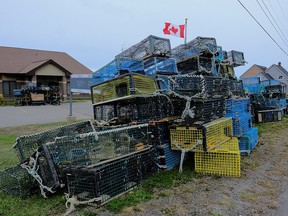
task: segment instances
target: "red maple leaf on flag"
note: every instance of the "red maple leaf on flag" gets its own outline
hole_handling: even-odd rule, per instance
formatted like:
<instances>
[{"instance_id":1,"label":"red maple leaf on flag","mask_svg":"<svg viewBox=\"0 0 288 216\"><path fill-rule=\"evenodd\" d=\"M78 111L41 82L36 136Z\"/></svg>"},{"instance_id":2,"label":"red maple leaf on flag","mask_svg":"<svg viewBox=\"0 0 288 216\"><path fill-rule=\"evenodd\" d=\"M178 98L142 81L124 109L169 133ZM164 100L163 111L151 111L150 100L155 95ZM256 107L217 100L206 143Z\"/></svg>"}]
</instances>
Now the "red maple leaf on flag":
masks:
<instances>
[{"instance_id":1,"label":"red maple leaf on flag","mask_svg":"<svg viewBox=\"0 0 288 216\"><path fill-rule=\"evenodd\" d=\"M171 31L175 34L177 34L178 30L179 29L174 27L176 26L172 26L172 28L168 29Z\"/></svg>"}]
</instances>

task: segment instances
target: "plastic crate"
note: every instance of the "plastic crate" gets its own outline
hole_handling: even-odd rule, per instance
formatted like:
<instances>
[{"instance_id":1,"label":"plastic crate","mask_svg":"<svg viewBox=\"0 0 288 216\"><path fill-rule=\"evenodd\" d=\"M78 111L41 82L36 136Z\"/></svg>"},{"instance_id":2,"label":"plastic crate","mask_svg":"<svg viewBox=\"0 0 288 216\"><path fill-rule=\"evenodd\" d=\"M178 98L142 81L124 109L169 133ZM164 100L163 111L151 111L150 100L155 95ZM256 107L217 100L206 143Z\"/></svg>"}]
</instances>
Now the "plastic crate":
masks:
<instances>
[{"instance_id":1,"label":"plastic crate","mask_svg":"<svg viewBox=\"0 0 288 216\"><path fill-rule=\"evenodd\" d=\"M169 56L171 53L171 49L170 40L165 38L156 37L156 36L151 35L149 36L138 43L130 47L119 54L114 58L131 58L139 60L142 60L148 57L155 56Z\"/></svg>"},{"instance_id":2,"label":"plastic crate","mask_svg":"<svg viewBox=\"0 0 288 216\"><path fill-rule=\"evenodd\" d=\"M238 140L236 137L232 137L232 139L223 143L210 152L195 152L195 171L200 172L206 174L218 175L222 176L235 177L240 177L241 174L240 169L240 153L238 145Z\"/></svg>"},{"instance_id":3,"label":"plastic crate","mask_svg":"<svg viewBox=\"0 0 288 216\"><path fill-rule=\"evenodd\" d=\"M8 168L0 171L0 189L7 194L12 196L24 198L32 194L36 191L37 186L35 182L32 178L28 173L26 169L22 168L20 165L16 165L18 166Z\"/></svg>"},{"instance_id":4,"label":"plastic crate","mask_svg":"<svg viewBox=\"0 0 288 216\"><path fill-rule=\"evenodd\" d=\"M253 127L245 134L243 136L239 138L239 145L240 153L244 155L249 155L253 149L254 149L258 142L258 129L259 128Z\"/></svg>"},{"instance_id":5,"label":"plastic crate","mask_svg":"<svg viewBox=\"0 0 288 216\"><path fill-rule=\"evenodd\" d=\"M214 121L201 125L197 127L196 126L190 127L170 127L170 143L171 149L176 150L180 150L182 149L192 151L209 151L217 146L230 139L232 135L232 118L221 118Z\"/></svg>"},{"instance_id":6,"label":"plastic crate","mask_svg":"<svg viewBox=\"0 0 288 216\"><path fill-rule=\"evenodd\" d=\"M99 206L104 204L113 198L129 191L156 172L159 170L156 163L157 159L157 155L154 148L147 148L140 151L115 159L105 162L85 167L63 169L66 175L68 191L69 195L73 195L82 200L89 200L93 198L99 198L96 202Z\"/></svg>"},{"instance_id":7,"label":"plastic crate","mask_svg":"<svg viewBox=\"0 0 288 216\"><path fill-rule=\"evenodd\" d=\"M242 113L238 114L232 113L227 113L225 117L232 117L233 121L233 136L240 137L244 135L246 133L251 129L253 125L252 116L250 113Z\"/></svg>"},{"instance_id":8,"label":"plastic crate","mask_svg":"<svg viewBox=\"0 0 288 216\"><path fill-rule=\"evenodd\" d=\"M29 135L25 135L17 137L16 142L13 146L13 148L15 152L18 157L20 162L24 161L34 154L34 153L41 145L55 140L55 138L65 136L74 136L78 134L86 133L95 131L94 127L91 121L82 121L84 122L79 122L56 128L40 132L40 133Z\"/></svg>"},{"instance_id":9,"label":"plastic crate","mask_svg":"<svg viewBox=\"0 0 288 216\"><path fill-rule=\"evenodd\" d=\"M160 168L164 170L170 170L174 168L180 164L181 158L181 152L176 150L171 150L168 143L163 145L160 145L156 147L156 148L158 152L158 163Z\"/></svg>"},{"instance_id":10,"label":"plastic crate","mask_svg":"<svg viewBox=\"0 0 288 216\"><path fill-rule=\"evenodd\" d=\"M45 144L50 154L54 164L59 167L70 166L77 166L88 165L111 159L125 155L139 150L148 146L148 137L147 133L148 129L148 124L141 124L143 125L138 125L123 127L116 128L92 133L82 134L77 136L71 137L65 137L57 139L53 142Z\"/></svg>"},{"instance_id":11,"label":"plastic crate","mask_svg":"<svg viewBox=\"0 0 288 216\"><path fill-rule=\"evenodd\" d=\"M111 80L92 86L91 85L92 103L97 104L109 101L115 99L137 94L138 95L145 94L149 94L151 95L158 90L157 85L153 78L153 77L144 76L139 74L132 73L130 74L123 75Z\"/></svg>"},{"instance_id":12,"label":"plastic crate","mask_svg":"<svg viewBox=\"0 0 288 216\"><path fill-rule=\"evenodd\" d=\"M251 106L250 99L248 98L240 98L236 99L226 99L225 102L225 110L227 114L234 114L251 113Z\"/></svg>"}]
</instances>

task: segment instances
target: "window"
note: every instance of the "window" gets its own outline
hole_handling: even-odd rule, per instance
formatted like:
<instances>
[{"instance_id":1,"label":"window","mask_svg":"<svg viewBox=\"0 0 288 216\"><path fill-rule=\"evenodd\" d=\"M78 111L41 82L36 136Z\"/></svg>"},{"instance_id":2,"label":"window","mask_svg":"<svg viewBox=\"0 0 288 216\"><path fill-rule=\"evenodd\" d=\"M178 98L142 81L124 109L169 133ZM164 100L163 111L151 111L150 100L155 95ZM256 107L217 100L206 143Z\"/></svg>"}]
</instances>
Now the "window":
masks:
<instances>
[{"instance_id":1,"label":"window","mask_svg":"<svg viewBox=\"0 0 288 216\"><path fill-rule=\"evenodd\" d=\"M283 79L283 76L279 76L278 80L279 79Z\"/></svg>"},{"instance_id":2,"label":"window","mask_svg":"<svg viewBox=\"0 0 288 216\"><path fill-rule=\"evenodd\" d=\"M14 94L13 90L16 89L16 81L3 81L3 95L6 96L13 96Z\"/></svg>"}]
</instances>

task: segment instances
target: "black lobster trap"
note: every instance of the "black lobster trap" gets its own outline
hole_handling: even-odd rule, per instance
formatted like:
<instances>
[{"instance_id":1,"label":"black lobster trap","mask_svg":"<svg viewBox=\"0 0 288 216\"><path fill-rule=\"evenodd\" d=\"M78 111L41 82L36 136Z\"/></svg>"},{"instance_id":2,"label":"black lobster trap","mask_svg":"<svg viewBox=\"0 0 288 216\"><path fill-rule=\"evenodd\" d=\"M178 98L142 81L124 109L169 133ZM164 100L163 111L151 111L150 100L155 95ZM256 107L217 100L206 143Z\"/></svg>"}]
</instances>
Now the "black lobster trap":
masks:
<instances>
[{"instance_id":1,"label":"black lobster trap","mask_svg":"<svg viewBox=\"0 0 288 216\"><path fill-rule=\"evenodd\" d=\"M158 171L158 167L156 163L157 154L154 147L149 147L124 156L100 163L84 167L77 167L65 168L64 171L66 175L68 191L69 195L74 195L80 200L88 200L96 198L97 199L96 203L100 205L104 204L113 198L129 191L133 188L141 183L142 181Z\"/></svg>"}]
</instances>

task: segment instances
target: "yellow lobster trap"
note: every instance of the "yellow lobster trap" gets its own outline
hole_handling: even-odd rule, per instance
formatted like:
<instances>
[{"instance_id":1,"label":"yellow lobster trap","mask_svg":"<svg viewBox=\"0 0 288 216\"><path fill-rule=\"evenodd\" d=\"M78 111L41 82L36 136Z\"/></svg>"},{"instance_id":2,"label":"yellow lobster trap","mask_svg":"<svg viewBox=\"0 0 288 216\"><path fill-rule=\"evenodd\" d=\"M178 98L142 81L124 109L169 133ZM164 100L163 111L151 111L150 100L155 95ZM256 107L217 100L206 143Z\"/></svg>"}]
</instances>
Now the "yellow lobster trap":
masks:
<instances>
[{"instance_id":1,"label":"yellow lobster trap","mask_svg":"<svg viewBox=\"0 0 288 216\"><path fill-rule=\"evenodd\" d=\"M237 137L232 137L231 139L225 142L218 146L214 149L209 152L195 152L195 171L207 174L211 174L232 177L240 177L240 152L238 144L238 140Z\"/></svg>"},{"instance_id":2,"label":"yellow lobster trap","mask_svg":"<svg viewBox=\"0 0 288 216\"><path fill-rule=\"evenodd\" d=\"M105 82L92 86L91 87L92 103L97 104L112 100L118 98L123 98L128 97L132 95L146 94L150 95L157 91L157 85L153 78L154 77L148 77L140 74L132 73L127 74L123 75Z\"/></svg>"},{"instance_id":3,"label":"yellow lobster trap","mask_svg":"<svg viewBox=\"0 0 288 216\"><path fill-rule=\"evenodd\" d=\"M232 118L221 118L202 125L189 127L170 127L170 143L171 149L176 150L183 150L188 151L201 152L210 151L221 144L231 139L233 133Z\"/></svg>"}]
</instances>

